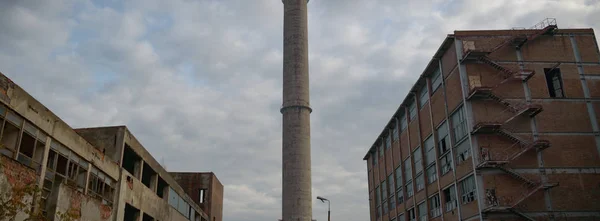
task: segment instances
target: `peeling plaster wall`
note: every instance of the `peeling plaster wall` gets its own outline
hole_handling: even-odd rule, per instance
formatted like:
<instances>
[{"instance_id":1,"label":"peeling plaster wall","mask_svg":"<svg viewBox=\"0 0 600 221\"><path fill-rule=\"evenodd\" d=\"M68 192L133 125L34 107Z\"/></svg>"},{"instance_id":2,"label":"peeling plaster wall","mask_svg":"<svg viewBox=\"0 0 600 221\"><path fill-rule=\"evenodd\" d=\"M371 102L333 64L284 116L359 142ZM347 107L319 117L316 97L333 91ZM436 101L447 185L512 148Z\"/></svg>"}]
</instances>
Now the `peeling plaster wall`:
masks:
<instances>
[{"instance_id":1,"label":"peeling plaster wall","mask_svg":"<svg viewBox=\"0 0 600 221\"><path fill-rule=\"evenodd\" d=\"M62 183L58 189L57 200L57 205L56 212L68 213L74 215L74 217L79 217L79 221L103 221L114 220L115 213L112 207L105 205L103 205L101 200L85 195L63 184Z\"/></svg>"}]
</instances>

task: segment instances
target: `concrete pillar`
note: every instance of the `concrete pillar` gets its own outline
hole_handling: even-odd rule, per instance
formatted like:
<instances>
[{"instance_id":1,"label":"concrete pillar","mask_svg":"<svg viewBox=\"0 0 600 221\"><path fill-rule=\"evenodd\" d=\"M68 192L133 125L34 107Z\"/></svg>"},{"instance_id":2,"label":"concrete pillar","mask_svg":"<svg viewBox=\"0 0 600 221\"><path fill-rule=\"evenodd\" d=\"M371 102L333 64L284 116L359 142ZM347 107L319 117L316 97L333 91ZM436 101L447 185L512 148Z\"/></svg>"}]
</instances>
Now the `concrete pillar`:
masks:
<instances>
[{"instance_id":1,"label":"concrete pillar","mask_svg":"<svg viewBox=\"0 0 600 221\"><path fill-rule=\"evenodd\" d=\"M284 39L283 78L283 103L280 111L283 115L282 164L283 179L282 186L282 221L312 221L311 170L310 139L310 114L312 110L309 103L309 82L307 18L307 6L308 0L282 0L284 7Z\"/></svg>"}]
</instances>

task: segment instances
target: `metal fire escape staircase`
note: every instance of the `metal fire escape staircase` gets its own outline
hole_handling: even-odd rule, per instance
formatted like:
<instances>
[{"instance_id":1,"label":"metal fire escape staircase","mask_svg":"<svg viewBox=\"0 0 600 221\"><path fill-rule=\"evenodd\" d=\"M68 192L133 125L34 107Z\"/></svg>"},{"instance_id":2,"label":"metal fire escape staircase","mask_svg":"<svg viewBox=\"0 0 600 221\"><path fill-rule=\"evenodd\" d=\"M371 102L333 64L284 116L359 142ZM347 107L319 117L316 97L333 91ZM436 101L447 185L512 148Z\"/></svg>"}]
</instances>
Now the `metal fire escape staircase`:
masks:
<instances>
[{"instance_id":1,"label":"metal fire escape staircase","mask_svg":"<svg viewBox=\"0 0 600 221\"><path fill-rule=\"evenodd\" d=\"M507 119L497 122L480 122L475 125L471 134L495 134L511 140L513 144L508 150L515 146L519 147L518 151L506 154L507 156L502 159L491 159L487 153L482 152L482 160L480 164L475 167L478 169L496 169L502 171L513 178L522 182L525 191L520 198L504 205L500 205L496 202L483 210L484 213L493 212L511 212L518 216L530 220L535 220L516 210L517 206L536 192L543 189L547 189L559 185L556 183L551 183L537 182L526 177L509 167L510 163L530 150L541 151L551 146L549 140L540 140L530 141L522 138L501 126L520 116L534 117L543 110L542 106L538 104L510 102L496 95L491 91L495 88L509 81L516 80L527 81L536 73L532 70L515 71L508 68L491 59L488 55L508 45L512 45L516 48L520 48L525 42L531 41L544 34L550 33L556 30L557 28L555 19L546 19L530 29L539 30L534 33L529 35L514 35L488 51L482 50L470 50L466 52L461 62L468 61L473 61L486 64L497 70L503 80L499 83L490 87L473 87L466 100L490 100L502 104L506 110L513 114Z\"/></svg>"}]
</instances>

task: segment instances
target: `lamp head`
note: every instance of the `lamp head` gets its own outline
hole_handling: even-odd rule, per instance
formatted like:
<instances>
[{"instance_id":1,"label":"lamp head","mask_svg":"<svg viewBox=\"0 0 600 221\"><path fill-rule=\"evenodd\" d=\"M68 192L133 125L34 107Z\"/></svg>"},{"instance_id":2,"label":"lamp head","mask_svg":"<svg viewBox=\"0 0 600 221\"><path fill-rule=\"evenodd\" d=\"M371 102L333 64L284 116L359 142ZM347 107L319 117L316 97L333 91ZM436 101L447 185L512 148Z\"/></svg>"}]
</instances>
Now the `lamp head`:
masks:
<instances>
[{"instance_id":1,"label":"lamp head","mask_svg":"<svg viewBox=\"0 0 600 221\"><path fill-rule=\"evenodd\" d=\"M317 195L317 199L322 201L323 202L328 201L328 199L318 196Z\"/></svg>"}]
</instances>

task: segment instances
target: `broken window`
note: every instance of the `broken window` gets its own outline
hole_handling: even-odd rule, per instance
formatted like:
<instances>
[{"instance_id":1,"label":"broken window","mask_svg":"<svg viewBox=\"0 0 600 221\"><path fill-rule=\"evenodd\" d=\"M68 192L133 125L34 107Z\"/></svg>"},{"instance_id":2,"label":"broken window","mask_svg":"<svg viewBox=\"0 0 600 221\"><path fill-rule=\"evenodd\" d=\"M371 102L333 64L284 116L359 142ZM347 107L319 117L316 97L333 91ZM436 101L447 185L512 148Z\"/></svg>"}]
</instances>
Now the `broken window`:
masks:
<instances>
[{"instance_id":1,"label":"broken window","mask_svg":"<svg viewBox=\"0 0 600 221\"><path fill-rule=\"evenodd\" d=\"M395 169L396 183L396 188L397 204L400 204L404 202L403 184L402 181L402 169L400 166Z\"/></svg>"},{"instance_id":2,"label":"broken window","mask_svg":"<svg viewBox=\"0 0 600 221\"><path fill-rule=\"evenodd\" d=\"M452 186L448 188L444 190L443 189L445 206L445 211L448 212L454 210L457 206L457 204L455 192L455 188L456 187Z\"/></svg>"},{"instance_id":3,"label":"broken window","mask_svg":"<svg viewBox=\"0 0 600 221\"><path fill-rule=\"evenodd\" d=\"M145 186L154 191L157 173L146 163L144 161L144 166L142 170L142 182Z\"/></svg>"},{"instance_id":4,"label":"broken window","mask_svg":"<svg viewBox=\"0 0 600 221\"><path fill-rule=\"evenodd\" d=\"M69 162L67 166L67 184L71 184L76 186L78 191L84 192L83 191L85 188L86 177L87 175L88 162L83 159L75 154L71 152L70 156L69 157Z\"/></svg>"},{"instance_id":5,"label":"broken window","mask_svg":"<svg viewBox=\"0 0 600 221\"><path fill-rule=\"evenodd\" d=\"M139 175L139 171L141 164L141 157L139 157L129 145L125 144L125 148L124 150L122 163L122 167L135 177L139 179L140 173Z\"/></svg>"},{"instance_id":6,"label":"broken window","mask_svg":"<svg viewBox=\"0 0 600 221\"><path fill-rule=\"evenodd\" d=\"M416 221L416 215L414 210L414 206L412 209L411 207L408 211L408 215L409 221Z\"/></svg>"},{"instance_id":7,"label":"broken window","mask_svg":"<svg viewBox=\"0 0 600 221\"><path fill-rule=\"evenodd\" d=\"M560 70L559 68L555 68L551 69L545 68L544 70L548 89L550 97L557 98L561 98L565 97L564 95L562 79Z\"/></svg>"},{"instance_id":8,"label":"broken window","mask_svg":"<svg viewBox=\"0 0 600 221\"><path fill-rule=\"evenodd\" d=\"M460 107L456 112L452 114L451 119L451 121L453 129L454 141L455 143L459 141L468 134L467 128L467 124L463 107Z\"/></svg>"},{"instance_id":9,"label":"broken window","mask_svg":"<svg viewBox=\"0 0 600 221\"><path fill-rule=\"evenodd\" d=\"M427 177L427 183L430 184L436 181L437 180L437 176L436 165L434 164L432 165L431 165L426 169Z\"/></svg>"},{"instance_id":10,"label":"broken window","mask_svg":"<svg viewBox=\"0 0 600 221\"><path fill-rule=\"evenodd\" d=\"M466 204L471 202L475 200L476 195L475 190L476 190L474 176L472 175L460 182L461 192L461 196L462 204Z\"/></svg>"},{"instance_id":11,"label":"broken window","mask_svg":"<svg viewBox=\"0 0 600 221\"><path fill-rule=\"evenodd\" d=\"M39 175L41 172L41 164L43 157L45 147L45 143L46 135L42 132L29 123L25 122L24 125L24 131L22 135L21 140L19 147L19 153L16 159L21 163L35 170Z\"/></svg>"},{"instance_id":12,"label":"broken window","mask_svg":"<svg viewBox=\"0 0 600 221\"><path fill-rule=\"evenodd\" d=\"M123 220L138 220L140 215L140 210L134 207L127 203L126 204L125 209L124 216Z\"/></svg>"},{"instance_id":13,"label":"broken window","mask_svg":"<svg viewBox=\"0 0 600 221\"><path fill-rule=\"evenodd\" d=\"M144 212L142 221L154 221L154 218L149 215L145 213Z\"/></svg>"},{"instance_id":14,"label":"broken window","mask_svg":"<svg viewBox=\"0 0 600 221\"><path fill-rule=\"evenodd\" d=\"M438 146L440 153L440 155L447 152L449 149L450 142L449 141L447 123L446 125L446 121L444 121L438 128L436 132L437 134L438 142Z\"/></svg>"},{"instance_id":15,"label":"broken window","mask_svg":"<svg viewBox=\"0 0 600 221\"><path fill-rule=\"evenodd\" d=\"M470 143L465 140L456 148L456 152L457 156L456 155L457 161L457 165L466 160L470 158L471 156Z\"/></svg>"},{"instance_id":16,"label":"broken window","mask_svg":"<svg viewBox=\"0 0 600 221\"><path fill-rule=\"evenodd\" d=\"M158 180L156 193L159 197L164 199L169 187L167 183L159 176L158 175Z\"/></svg>"},{"instance_id":17,"label":"broken window","mask_svg":"<svg viewBox=\"0 0 600 221\"><path fill-rule=\"evenodd\" d=\"M17 148L17 143L19 139L20 131L23 121L23 119L16 115L11 112L7 112L7 119L4 123L1 140L0 141L2 145L0 148L0 152L8 157L13 158Z\"/></svg>"},{"instance_id":18,"label":"broken window","mask_svg":"<svg viewBox=\"0 0 600 221\"><path fill-rule=\"evenodd\" d=\"M448 153L440 158L441 169L442 171L442 176L446 174L450 171L451 171L453 167L452 162L452 158L450 153Z\"/></svg>"},{"instance_id":19,"label":"broken window","mask_svg":"<svg viewBox=\"0 0 600 221\"><path fill-rule=\"evenodd\" d=\"M104 204L109 206L113 204L113 200L115 187L115 181L110 177L103 172L98 169L94 166L92 166L90 172L90 176L88 184L88 194L102 200Z\"/></svg>"},{"instance_id":20,"label":"broken window","mask_svg":"<svg viewBox=\"0 0 600 221\"><path fill-rule=\"evenodd\" d=\"M439 194L436 193L434 196L429 199L430 213L431 217L434 218L440 216L441 216L441 205L440 198Z\"/></svg>"}]
</instances>

